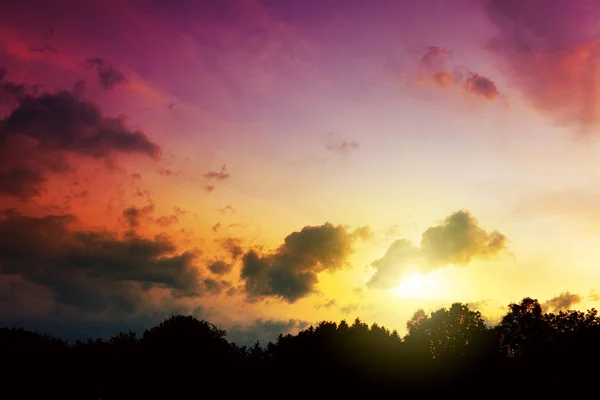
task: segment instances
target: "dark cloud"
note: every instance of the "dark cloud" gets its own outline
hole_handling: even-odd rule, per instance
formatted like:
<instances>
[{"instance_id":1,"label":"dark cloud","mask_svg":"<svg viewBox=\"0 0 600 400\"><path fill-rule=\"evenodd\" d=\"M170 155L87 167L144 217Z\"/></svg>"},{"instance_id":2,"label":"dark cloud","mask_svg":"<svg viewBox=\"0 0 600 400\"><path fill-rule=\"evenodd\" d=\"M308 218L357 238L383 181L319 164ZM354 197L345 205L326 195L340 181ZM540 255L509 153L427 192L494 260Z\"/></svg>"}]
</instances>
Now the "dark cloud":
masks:
<instances>
[{"instance_id":1,"label":"dark cloud","mask_svg":"<svg viewBox=\"0 0 600 400\"><path fill-rule=\"evenodd\" d=\"M110 90L118 86L127 84L128 80L122 72L106 62L100 58L91 58L86 60L86 64L87 66L95 69L97 74L99 84L106 90Z\"/></svg>"},{"instance_id":2,"label":"dark cloud","mask_svg":"<svg viewBox=\"0 0 600 400\"><path fill-rule=\"evenodd\" d=\"M215 187L214 185L206 185L205 188L205 190L209 193L213 191L214 191Z\"/></svg>"},{"instance_id":3,"label":"dark cloud","mask_svg":"<svg viewBox=\"0 0 600 400\"><path fill-rule=\"evenodd\" d=\"M213 273L217 275L222 275L226 274L230 272L232 268L232 264L222 261L223 260L219 260L212 263L208 266L208 269Z\"/></svg>"},{"instance_id":4,"label":"dark cloud","mask_svg":"<svg viewBox=\"0 0 600 400\"><path fill-rule=\"evenodd\" d=\"M419 59L420 80L434 85L441 89L453 87L458 87L468 93L490 100L495 100L502 95L499 91L495 82L489 78L478 73L458 67L454 64L452 53L446 49L436 46L430 46L424 54Z\"/></svg>"},{"instance_id":5,"label":"dark cloud","mask_svg":"<svg viewBox=\"0 0 600 400\"><path fill-rule=\"evenodd\" d=\"M140 335L146 330L162 322L173 315L191 315L197 318L206 318L212 316L211 310L205 310L202 306L188 307L172 304L167 304L164 306L145 310L141 315L127 315L124 319L117 318L109 319L95 317L91 315L84 318L71 315L58 315L54 314L41 317L28 317L22 316L0 317L0 326L7 327L22 327L26 329L46 333L65 340L71 341L101 338L107 339L121 332L132 331Z\"/></svg>"},{"instance_id":6,"label":"dark cloud","mask_svg":"<svg viewBox=\"0 0 600 400\"><path fill-rule=\"evenodd\" d=\"M227 238L223 239L220 239L220 243L223 248L230 254L233 260L237 260L243 253L244 251L241 244L241 240L236 238Z\"/></svg>"},{"instance_id":7,"label":"dark cloud","mask_svg":"<svg viewBox=\"0 0 600 400\"><path fill-rule=\"evenodd\" d=\"M562 293L555 297L545 302L542 306L545 312L558 312L564 310L569 310L573 306L580 303L582 301L582 297L577 294L572 294L568 291Z\"/></svg>"},{"instance_id":8,"label":"dark cloud","mask_svg":"<svg viewBox=\"0 0 600 400\"><path fill-rule=\"evenodd\" d=\"M291 319L287 321L273 320L265 320L259 319L247 325L235 325L228 330L228 338L236 344L241 345L252 346L258 341L264 346L270 341L275 341L279 334L295 334L299 331L308 327L310 323L306 321Z\"/></svg>"},{"instance_id":9,"label":"dark cloud","mask_svg":"<svg viewBox=\"0 0 600 400\"><path fill-rule=\"evenodd\" d=\"M0 81L1 81L5 78L7 74L7 70L5 68L1 67L0 68Z\"/></svg>"},{"instance_id":10,"label":"dark cloud","mask_svg":"<svg viewBox=\"0 0 600 400\"><path fill-rule=\"evenodd\" d=\"M216 233L222 226L220 222L216 223L216 224L211 227L213 228L211 228L214 233Z\"/></svg>"},{"instance_id":11,"label":"dark cloud","mask_svg":"<svg viewBox=\"0 0 600 400\"><path fill-rule=\"evenodd\" d=\"M210 180L214 179L220 181L228 179L230 175L226 170L226 165L223 165L220 171L209 171L202 175L207 179Z\"/></svg>"},{"instance_id":12,"label":"dark cloud","mask_svg":"<svg viewBox=\"0 0 600 400\"><path fill-rule=\"evenodd\" d=\"M64 173L72 170L70 156L100 159L109 162L117 153L128 154L136 153L158 158L160 154L160 148L152 142L141 132L128 129L123 118L114 118L104 117L96 105L79 99L69 92L64 91L52 94L43 94L39 96L25 95L18 106L0 123L0 193L25 198L39 194L43 189L49 173Z\"/></svg>"},{"instance_id":13,"label":"dark cloud","mask_svg":"<svg viewBox=\"0 0 600 400\"><path fill-rule=\"evenodd\" d=\"M389 289L398 286L404 274L410 271L418 271L423 272L450 264L465 266L475 258L483 259L497 254L507 247L507 237L497 231L488 232L480 227L477 220L467 211L454 212L440 225L428 228L422 235L421 242L418 248L407 239L399 239L392 243L383 257L373 262L372 266L376 269L375 273L369 281L368 286L375 288Z\"/></svg>"},{"instance_id":14,"label":"dark cloud","mask_svg":"<svg viewBox=\"0 0 600 400\"><path fill-rule=\"evenodd\" d=\"M202 279L198 269L194 266L195 254L191 252L178 252L173 242L165 235L159 235L153 238L144 238L132 233L121 235L105 231L92 231L78 230L74 227L79 221L72 215L48 215L40 217L23 215L13 210L7 210L0 214L0 263L2 275L17 275L28 281L48 289L57 303L93 312L115 311L122 312L136 312L145 294L152 288L168 290L172 295L180 297L196 296L221 290L225 285L220 281Z\"/></svg>"},{"instance_id":15,"label":"dark cloud","mask_svg":"<svg viewBox=\"0 0 600 400\"><path fill-rule=\"evenodd\" d=\"M228 289L232 287L231 283L225 280L221 279L207 278L202 279L203 287L203 291L209 294L217 295Z\"/></svg>"},{"instance_id":16,"label":"dark cloud","mask_svg":"<svg viewBox=\"0 0 600 400\"><path fill-rule=\"evenodd\" d=\"M347 264L347 259L352 252L353 238L352 233L342 226L337 226L327 223L320 226L306 226L301 231L292 233L285 238L284 242L278 249L271 253L262 255L253 250L246 253L243 257L243 266L241 276L245 283L245 291L250 298L258 298L268 296L276 297L292 303L313 292L318 279L317 274L325 270L333 271L341 268Z\"/></svg>"},{"instance_id":17,"label":"dark cloud","mask_svg":"<svg viewBox=\"0 0 600 400\"><path fill-rule=\"evenodd\" d=\"M36 196L40 194L45 183L46 179L41 172L21 167L22 168L17 167L0 173L0 193L20 198L24 200L31 197Z\"/></svg>"},{"instance_id":18,"label":"dark cloud","mask_svg":"<svg viewBox=\"0 0 600 400\"><path fill-rule=\"evenodd\" d=\"M130 229L134 229L140 226L142 220L148 217L153 213L155 208L154 205L150 204L143 207L139 208L133 206L125 209L122 214L127 224Z\"/></svg>"},{"instance_id":19,"label":"dark cloud","mask_svg":"<svg viewBox=\"0 0 600 400\"><path fill-rule=\"evenodd\" d=\"M600 43L597 32L597 22L600 17L600 9L596 0L575 0L571 1L551 0L542 1L500 0L486 0L481 2L486 15L496 28L496 34L489 47L500 59L500 66L509 82L520 90L529 104L559 124L568 124L576 127L585 132L597 127L600 120L600 91L598 87L598 77L600 73Z\"/></svg>"},{"instance_id":20,"label":"dark cloud","mask_svg":"<svg viewBox=\"0 0 600 400\"><path fill-rule=\"evenodd\" d=\"M12 105L17 104L23 100L27 94L29 88L23 84L19 84L9 81L2 79L7 75L7 71L4 69L0 69L0 104L5 104Z\"/></svg>"}]
</instances>

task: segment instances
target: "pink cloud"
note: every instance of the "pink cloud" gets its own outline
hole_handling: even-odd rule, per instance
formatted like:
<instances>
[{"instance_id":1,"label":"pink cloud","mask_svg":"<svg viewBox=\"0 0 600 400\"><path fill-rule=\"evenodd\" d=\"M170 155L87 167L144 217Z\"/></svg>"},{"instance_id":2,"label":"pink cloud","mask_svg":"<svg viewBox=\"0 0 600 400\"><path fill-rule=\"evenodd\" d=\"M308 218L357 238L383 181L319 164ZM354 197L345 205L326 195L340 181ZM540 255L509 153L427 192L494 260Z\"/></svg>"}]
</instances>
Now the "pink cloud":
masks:
<instances>
[{"instance_id":1,"label":"pink cloud","mask_svg":"<svg viewBox=\"0 0 600 400\"><path fill-rule=\"evenodd\" d=\"M582 0L563 1L557 0L548 0L543 2L506 0L490 0L484 3L486 14L497 30L496 35L488 47L503 60L502 68L510 83L520 90L531 106L544 114L557 123L576 127L582 132L588 132L598 127L600 120L600 86L598 82L600 75L600 42L597 22L600 16L596 1Z\"/></svg>"}]
</instances>

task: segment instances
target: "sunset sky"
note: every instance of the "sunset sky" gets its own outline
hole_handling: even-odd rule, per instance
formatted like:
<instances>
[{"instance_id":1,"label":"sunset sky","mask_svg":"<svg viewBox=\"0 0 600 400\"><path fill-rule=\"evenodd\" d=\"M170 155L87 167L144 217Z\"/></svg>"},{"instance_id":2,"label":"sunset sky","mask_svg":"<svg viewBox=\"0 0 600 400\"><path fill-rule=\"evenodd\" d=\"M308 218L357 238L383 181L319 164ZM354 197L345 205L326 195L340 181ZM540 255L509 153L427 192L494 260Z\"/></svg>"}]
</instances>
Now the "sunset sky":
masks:
<instances>
[{"instance_id":1,"label":"sunset sky","mask_svg":"<svg viewBox=\"0 0 600 400\"><path fill-rule=\"evenodd\" d=\"M528 296L539 299L548 311L597 307L600 303L600 5L599 0L370 0L205 0L44 1L10 0L0 4L0 322L72 337L102 336L122 330L146 328L175 313L192 314L230 331L230 339L243 343L270 339L324 320L376 322L404 334L407 321L418 307L430 311L461 301L478 310L492 323L506 312L508 304Z\"/></svg>"}]
</instances>

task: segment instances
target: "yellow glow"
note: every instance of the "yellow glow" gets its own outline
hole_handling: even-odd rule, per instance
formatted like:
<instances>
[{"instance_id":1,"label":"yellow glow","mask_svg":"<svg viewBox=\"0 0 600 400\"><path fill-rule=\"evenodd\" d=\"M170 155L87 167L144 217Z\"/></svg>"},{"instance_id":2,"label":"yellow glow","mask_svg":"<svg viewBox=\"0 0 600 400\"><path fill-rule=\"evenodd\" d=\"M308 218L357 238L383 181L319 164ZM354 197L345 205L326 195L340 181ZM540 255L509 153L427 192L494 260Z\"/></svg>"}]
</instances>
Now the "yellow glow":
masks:
<instances>
[{"instance_id":1,"label":"yellow glow","mask_svg":"<svg viewBox=\"0 0 600 400\"><path fill-rule=\"evenodd\" d=\"M445 286L443 281L437 276L433 274L407 273L403 278L399 286L390 290L390 293L396 296L408 298L430 299L442 297L445 292Z\"/></svg>"}]
</instances>

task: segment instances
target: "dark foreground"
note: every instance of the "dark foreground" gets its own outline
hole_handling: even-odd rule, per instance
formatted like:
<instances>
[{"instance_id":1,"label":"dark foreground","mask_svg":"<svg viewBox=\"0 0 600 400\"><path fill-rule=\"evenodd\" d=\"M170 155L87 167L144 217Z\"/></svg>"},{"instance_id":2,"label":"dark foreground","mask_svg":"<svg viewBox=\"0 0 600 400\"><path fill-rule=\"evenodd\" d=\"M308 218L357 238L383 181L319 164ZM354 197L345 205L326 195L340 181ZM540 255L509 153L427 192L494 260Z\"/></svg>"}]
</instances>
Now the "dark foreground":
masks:
<instances>
[{"instance_id":1,"label":"dark foreground","mask_svg":"<svg viewBox=\"0 0 600 400\"><path fill-rule=\"evenodd\" d=\"M133 333L120 333L109 339L70 343L45 335L14 328L0 328L0 350L5 371L2 375L2 399L56 398L61 399L110 399L275 398L371 398L384 395L396 398L431 398L435 396L470 398L549 398L598 397L596 382L600 375L600 319L595 311L566 311L555 314L543 313L537 301L527 298L520 303L509 305L509 312L498 326L488 329L479 314L458 303L430 314L418 311L408 323L408 333L404 338L375 324L370 327L357 319L353 324L325 322L294 335L281 336L263 348L258 344L249 348L229 342L224 331L209 323L186 316L175 316L146 331L139 337Z\"/></svg>"}]
</instances>

